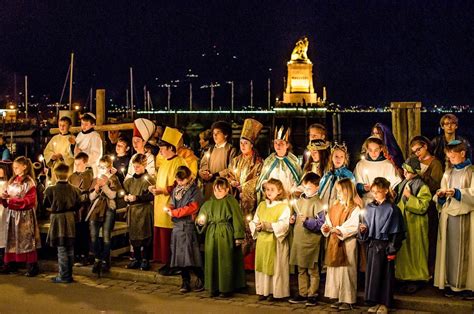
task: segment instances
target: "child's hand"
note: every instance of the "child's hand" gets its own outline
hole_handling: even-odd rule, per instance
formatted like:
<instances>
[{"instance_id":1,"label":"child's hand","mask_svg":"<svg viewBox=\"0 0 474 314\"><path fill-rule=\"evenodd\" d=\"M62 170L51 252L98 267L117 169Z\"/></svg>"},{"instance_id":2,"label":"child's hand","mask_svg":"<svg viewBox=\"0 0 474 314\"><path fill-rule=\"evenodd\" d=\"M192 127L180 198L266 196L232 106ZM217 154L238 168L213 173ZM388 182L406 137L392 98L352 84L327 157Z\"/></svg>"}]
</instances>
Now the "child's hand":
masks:
<instances>
[{"instance_id":1,"label":"child's hand","mask_svg":"<svg viewBox=\"0 0 474 314\"><path fill-rule=\"evenodd\" d=\"M238 246L242 245L244 241L239 239L236 239L235 241L235 245Z\"/></svg>"},{"instance_id":2,"label":"child's hand","mask_svg":"<svg viewBox=\"0 0 474 314\"><path fill-rule=\"evenodd\" d=\"M291 215L289 221L290 224L294 224L296 220L296 219L295 215Z\"/></svg>"},{"instance_id":3,"label":"child's hand","mask_svg":"<svg viewBox=\"0 0 474 314\"><path fill-rule=\"evenodd\" d=\"M367 226L364 224L360 224L359 229L360 233L363 234L367 231Z\"/></svg>"},{"instance_id":4,"label":"child's hand","mask_svg":"<svg viewBox=\"0 0 474 314\"><path fill-rule=\"evenodd\" d=\"M256 223L256 230L259 232L262 230L263 226L261 222L257 222L259 223Z\"/></svg>"},{"instance_id":5,"label":"child's hand","mask_svg":"<svg viewBox=\"0 0 474 314\"><path fill-rule=\"evenodd\" d=\"M137 198L135 195L133 195L129 194L128 197L128 201L131 202L135 202Z\"/></svg>"},{"instance_id":6,"label":"child's hand","mask_svg":"<svg viewBox=\"0 0 474 314\"><path fill-rule=\"evenodd\" d=\"M368 184L364 184L363 189L364 187L364 191L369 192L370 190L370 185Z\"/></svg>"},{"instance_id":7,"label":"child's hand","mask_svg":"<svg viewBox=\"0 0 474 314\"><path fill-rule=\"evenodd\" d=\"M76 143L75 138L75 136L71 135L70 135L68 139L69 143L73 145Z\"/></svg>"},{"instance_id":8,"label":"child's hand","mask_svg":"<svg viewBox=\"0 0 474 314\"><path fill-rule=\"evenodd\" d=\"M199 215L196 220L197 224L200 226L204 226L206 222L205 220L206 220L204 216L203 215Z\"/></svg>"},{"instance_id":9,"label":"child's hand","mask_svg":"<svg viewBox=\"0 0 474 314\"><path fill-rule=\"evenodd\" d=\"M449 189L448 189L444 192L446 193L446 197L453 197L455 193L455 189L453 188Z\"/></svg>"},{"instance_id":10,"label":"child's hand","mask_svg":"<svg viewBox=\"0 0 474 314\"><path fill-rule=\"evenodd\" d=\"M307 217L305 215L299 214L298 216L299 220L303 223L306 219Z\"/></svg>"},{"instance_id":11,"label":"child's hand","mask_svg":"<svg viewBox=\"0 0 474 314\"><path fill-rule=\"evenodd\" d=\"M113 167L112 167L110 171L113 175L114 174L117 173L117 169Z\"/></svg>"},{"instance_id":12,"label":"child's hand","mask_svg":"<svg viewBox=\"0 0 474 314\"><path fill-rule=\"evenodd\" d=\"M322 229L323 232L328 233L329 233L331 229L330 228L327 224L324 224L321 229Z\"/></svg>"},{"instance_id":13,"label":"child's hand","mask_svg":"<svg viewBox=\"0 0 474 314\"><path fill-rule=\"evenodd\" d=\"M437 189L436 195L441 198L445 197L446 195L446 190L439 189L438 191Z\"/></svg>"},{"instance_id":14,"label":"child's hand","mask_svg":"<svg viewBox=\"0 0 474 314\"><path fill-rule=\"evenodd\" d=\"M408 185L407 184L403 190L403 196L406 196L404 197L409 198L412 194Z\"/></svg>"},{"instance_id":15,"label":"child's hand","mask_svg":"<svg viewBox=\"0 0 474 314\"><path fill-rule=\"evenodd\" d=\"M330 232L340 236L342 235L342 232L338 229L334 227L330 229Z\"/></svg>"}]
</instances>

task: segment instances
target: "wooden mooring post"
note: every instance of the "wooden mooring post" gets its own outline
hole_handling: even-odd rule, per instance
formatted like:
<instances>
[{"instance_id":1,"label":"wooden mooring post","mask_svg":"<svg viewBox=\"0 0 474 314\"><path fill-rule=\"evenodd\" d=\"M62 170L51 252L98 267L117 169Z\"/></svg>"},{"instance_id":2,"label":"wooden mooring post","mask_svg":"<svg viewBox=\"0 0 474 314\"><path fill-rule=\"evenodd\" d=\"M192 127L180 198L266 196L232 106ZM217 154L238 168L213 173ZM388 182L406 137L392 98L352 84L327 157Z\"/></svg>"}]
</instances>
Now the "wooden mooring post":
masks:
<instances>
[{"instance_id":1,"label":"wooden mooring post","mask_svg":"<svg viewBox=\"0 0 474 314\"><path fill-rule=\"evenodd\" d=\"M415 136L421 134L421 102L391 102L392 122L392 131L405 157L410 156L410 149L409 144L411 139Z\"/></svg>"}]
</instances>

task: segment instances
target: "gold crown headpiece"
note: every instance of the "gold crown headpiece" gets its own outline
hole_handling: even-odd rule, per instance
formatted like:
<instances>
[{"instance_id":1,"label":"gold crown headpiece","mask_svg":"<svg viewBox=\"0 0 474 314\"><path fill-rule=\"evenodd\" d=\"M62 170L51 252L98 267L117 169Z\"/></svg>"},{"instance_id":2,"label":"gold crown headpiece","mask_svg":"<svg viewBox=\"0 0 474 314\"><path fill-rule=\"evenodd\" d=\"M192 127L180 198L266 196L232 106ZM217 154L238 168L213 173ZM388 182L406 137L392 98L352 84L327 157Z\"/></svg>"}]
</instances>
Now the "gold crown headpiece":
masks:
<instances>
[{"instance_id":1,"label":"gold crown headpiece","mask_svg":"<svg viewBox=\"0 0 474 314\"><path fill-rule=\"evenodd\" d=\"M279 129L275 129L274 140L283 140L287 142L289 142L289 137L291 132L291 128L289 126L286 131L285 133L283 124Z\"/></svg>"},{"instance_id":2,"label":"gold crown headpiece","mask_svg":"<svg viewBox=\"0 0 474 314\"><path fill-rule=\"evenodd\" d=\"M330 142L328 141L321 140L317 139L319 140L311 140L309 144L308 144L306 148L309 150L325 150L330 147Z\"/></svg>"},{"instance_id":3,"label":"gold crown headpiece","mask_svg":"<svg viewBox=\"0 0 474 314\"><path fill-rule=\"evenodd\" d=\"M347 150L348 152L346 144L343 140L342 144L339 144L339 143L335 141L331 148L331 153L333 153L335 149L340 150L341 150L345 152L346 153L347 153Z\"/></svg>"}]
</instances>

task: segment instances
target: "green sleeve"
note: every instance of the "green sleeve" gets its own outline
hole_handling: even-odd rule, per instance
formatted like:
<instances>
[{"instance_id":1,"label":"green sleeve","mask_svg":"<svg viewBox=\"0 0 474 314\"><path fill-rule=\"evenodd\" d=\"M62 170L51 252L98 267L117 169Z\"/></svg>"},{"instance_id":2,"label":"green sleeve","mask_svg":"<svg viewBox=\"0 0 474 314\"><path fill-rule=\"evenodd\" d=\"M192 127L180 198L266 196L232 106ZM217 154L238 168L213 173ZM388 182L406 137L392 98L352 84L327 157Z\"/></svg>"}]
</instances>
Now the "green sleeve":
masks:
<instances>
[{"instance_id":1,"label":"green sleeve","mask_svg":"<svg viewBox=\"0 0 474 314\"><path fill-rule=\"evenodd\" d=\"M428 186L425 184L426 185L422 185L417 195L415 196L413 195L409 197L407 202L405 205L405 210L406 210L414 214L422 215L426 213L431 199L431 194Z\"/></svg>"},{"instance_id":2,"label":"green sleeve","mask_svg":"<svg viewBox=\"0 0 474 314\"><path fill-rule=\"evenodd\" d=\"M234 239L241 239L245 238L245 229L242 212L237 201L234 197L229 197L229 203L232 213L232 220L234 232Z\"/></svg>"}]
</instances>

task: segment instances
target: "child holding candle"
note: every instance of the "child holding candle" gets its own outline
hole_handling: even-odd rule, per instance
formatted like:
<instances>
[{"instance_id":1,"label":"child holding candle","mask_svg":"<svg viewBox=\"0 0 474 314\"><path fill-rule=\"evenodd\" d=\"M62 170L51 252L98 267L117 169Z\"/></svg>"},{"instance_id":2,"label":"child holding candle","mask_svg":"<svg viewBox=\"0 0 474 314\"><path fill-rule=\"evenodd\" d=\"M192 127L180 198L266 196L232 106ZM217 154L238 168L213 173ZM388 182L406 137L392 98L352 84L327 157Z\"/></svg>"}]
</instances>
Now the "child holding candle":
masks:
<instances>
[{"instance_id":1,"label":"child holding candle","mask_svg":"<svg viewBox=\"0 0 474 314\"><path fill-rule=\"evenodd\" d=\"M136 154L132 160L134 171L134 175L130 178L126 179L124 183L124 201L128 203L127 210L127 222L129 229L129 238L135 254L133 258L125 268L134 269L139 268L146 271L150 269L151 249L153 234L153 202L154 196L148 189L149 186L155 184L153 178L144 179L147 174L146 168L147 162L147 156L143 154Z\"/></svg>"},{"instance_id":2,"label":"child holding candle","mask_svg":"<svg viewBox=\"0 0 474 314\"><path fill-rule=\"evenodd\" d=\"M121 184L124 182L126 174L127 169L131 159L129 153L130 147L129 140L124 137L119 137L115 146L116 157L113 161L113 167L116 174Z\"/></svg>"},{"instance_id":3,"label":"child holding candle","mask_svg":"<svg viewBox=\"0 0 474 314\"><path fill-rule=\"evenodd\" d=\"M99 160L101 158L103 151L103 145L102 140L98 132L97 133L94 129L96 122L96 118L94 114L89 112L84 114L81 118L81 130L75 139L72 135L69 138L70 143L75 145L74 150L74 155L76 155L80 152L85 152L89 157L88 164L92 169L96 177L97 175Z\"/></svg>"},{"instance_id":4,"label":"child holding candle","mask_svg":"<svg viewBox=\"0 0 474 314\"><path fill-rule=\"evenodd\" d=\"M252 235L256 241L255 276L255 284L256 292L260 300L284 298L290 296L289 283L289 245L287 237L289 229L289 220L291 211L286 200L286 195L281 181L272 178L264 184L264 190L265 200L259 204L253 219L249 225Z\"/></svg>"},{"instance_id":5,"label":"child holding candle","mask_svg":"<svg viewBox=\"0 0 474 314\"><path fill-rule=\"evenodd\" d=\"M365 301L375 305L369 309L369 312L388 313L388 309L393 303L393 289L395 277L394 261L396 257L397 252L400 248L405 237L405 230L401 213L399 208L393 203L394 199L394 192L390 188L390 183L387 179L380 177L376 177L371 185L371 191L374 197L374 201L366 205L363 223L360 224L358 237L359 241L367 243L367 260L365 282Z\"/></svg>"},{"instance_id":6,"label":"child holding candle","mask_svg":"<svg viewBox=\"0 0 474 314\"><path fill-rule=\"evenodd\" d=\"M362 205L362 201L357 194L355 187L350 179L344 178L336 183L337 200L329 210L324 224L321 229L323 235L328 238L325 259L325 263L327 270L325 288L325 297L337 300L330 307L342 310L352 310L352 305L356 303L357 293L357 246L356 235L358 231L359 221L359 213Z\"/></svg>"},{"instance_id":7,"label":"child holding candle","mask_svg":"<svg viewBox=\"0 0 474 314\"><path fill-rule=\"evenodd\" d=\"M405 179L399 184L396 202L402 213L407 230L406 239L403 243L396 260L396 268L395 276L398 280L405 281L401 291L408 293L412 293L416 292L421 284L426 284L430 277L428 269L428 249L429 245L428 236L428 220L427 211L432 197L429 188L419 175L421 172L421 167L420 162L417 157L412 157L407 159L403 165Z\"/></svg>"},{"instance_id":8,"label":"child holding candle","mask_svg":"<svg viewBox=\"0 0 474 314\"><path fill-rule=\"evenodd\" d=\"M323 209L322 202L318 195L320 176L313 172L309 172L302 178L303 193L300 198L294 201L295 214L291 216L290 223L294 225L293 239L291 249L290 264L298 266L298 282L299 294L288 301L293 304L302 303L306 303L307 306L316 306L320 279L319 274L319 268L320 246L321 234L320 229L324 222L325 218L325 213Z\"/></svg>"},{"instance_id":9,"label":"child holding candle","mask_svg":"<svg viewBox=\"0 0 474 314\"><path fill-rule=\"evenodd\" d=\"M240 246L245 235L245 228L240 208L237 201L233 196L229 194L231 187L227 180L219 177L214 181L214 196L204 203L200 210L196 221L198 232L205 234L205 288L212 296L216 296L220 293L222 297L228 297L234 291L245 287L246 283L242 252Z\"/></svg>"},{"instance_id":10,"label":"child holding candle","mask_svg":"<svg viewBox=\"0 0 474 314\"><path fill-rule=\"evenodd\" d=\"M76 229L75 248L74 248L76 263L73 265L77 267L88 265L89 263L89 248L90 238L89 223L85 220L90 204L89 194L94 177L92 169L93 168L87 167L88 161L88 154L81 152L74 157L74 172L69 176L68 181L70 184L78 188L81 192L81 205L79 209L76 213Z\"/></svg>"},{"instance_id":11,"label":"child holding candle","mask_svg":"<svg viewBox=\"0 0 474 314\"><path fill-rule=\"evenodd\" d=\"M363 149L363 158L358 162L354 171L357 192L364 202L364 204L368 204L373 200L373 196L370 192L370 187L375 177L384 177L390 182L390 186L393 190L402 180L398 174L397 169L394 164L385 157L384 152L386 148L384 143L379 137L371 136L364 142Z\"/></svg>"},{"instance_id":12,"label":"child holding candle","mask_svg":"<svg viewBox=\"0 0 474 314\"><path fill-rule=\"evenodd\" d=\"M90 228L91 242L93 249L95 261L92 270L93 273L108 272L110 268L111 231L114 229L116 204L115 200L117 193L121 188L120 183L116 175L112 174L112 161L109 156L105 156L100 159L98 169L98 175L91 184L93 188L89 196L92 204L86 219L90 221ZM99 232L102 227L103 231L103 245L101 249L99 241Z\"/></svg>"},{"instance_id":13,"label":"child holding candle","mask_svg":"<svg viewBox=\"0 0 474 314\"><path fill-rule=\"evenodd\" d=\"M39 273L39 269L37 261L37 248L41 247L40 235L35 212L37 201L36 190L32 165L31 160L23 156L15 158L13 165L13 170L14 176L9 180L5 192L0 196L3 206L7 208L7 235L4 260L6 266L2 272L7 272L16 271L16 262L26 262L28 266L28 271L24 274L29 277L35 276Z\"/></svg>"},{"instance_id":14,"label":"child holding candle","mask_svg":"<svg viewBox=\"0 0 474 314\"><path fill-rule=\"evenodd\" d=\"M197 278L194 289L196 292L204 290L204 276L202 268L203 265L194 221L196 217L203 199L202 193L198 187L191 171L187 166L180 166L177 171L176 176L176 185L171 195L170 203L167 207L168 213L172 218L174 225L171 237L171 260L170 267L181 269L182 284L180 288L180 292L185 293L191 291L191 272L195 274Z\"/></svg>"},{"instance_id":15,"label":"child holding candle","mask_svg":"<svg viewBox=\"0 0 474 314\"><path fill-rule=\"evenodd\" d=\"M4 267L4 262L3 262L7 236L7 210L0 201L0 267ZM0 196L6 191L7 183L12 174L12 170L11 168L12 164L10 161L6 162L4 161L0 161Z\"/></svg>"}]
</instances>

